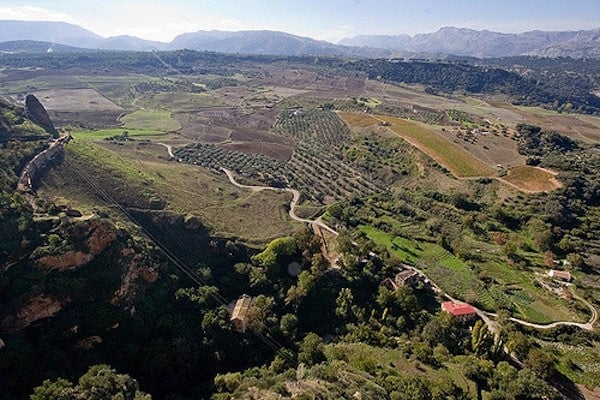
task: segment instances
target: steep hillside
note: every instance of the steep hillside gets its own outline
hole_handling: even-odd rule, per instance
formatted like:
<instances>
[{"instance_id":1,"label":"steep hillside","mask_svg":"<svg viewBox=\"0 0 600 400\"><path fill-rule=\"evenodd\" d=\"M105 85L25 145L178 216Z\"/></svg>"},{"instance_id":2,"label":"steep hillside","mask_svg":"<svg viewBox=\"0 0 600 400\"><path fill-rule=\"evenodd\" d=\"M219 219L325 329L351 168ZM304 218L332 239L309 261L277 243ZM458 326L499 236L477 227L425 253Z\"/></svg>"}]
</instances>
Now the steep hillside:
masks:
<instances>
[{"instance_id":1,"label":"steep hillside","mask_svg":"<svg viewBox=\"0 0 600 400\"><path fill-rule=\"evenodd\" d=\"M28 119L25 110L0 101L1 166L0 207L0 384L5 399L25 399L44 379L62 377L74 379L94 364L109 363L137 378L142 386L158 396L175 391L195 398L206 397L213 375L228 368L231 357L228 352L247 355L241 362L249 363L262 357L260 350L244 349L244 345L213 348L213 334L230 341L235 334L231 329L221 297L214 294L204 308L196 309L176 292L193 284L177 269L168 265L156 245L139 232L144 231L153 235L171 249L171 257L177 257L193 265L209 265L216 270L247 257L243 246L224 246L224 242L210 238L206 229L198 219L159 211L163 204L140 180L109 163L96 164L84 150L68 149L63 158L46 173L44 180L55 174L78 190L63 193L62 203L55 203L42 195L21 194L15 191L17 175L26 163L47 146L48 134ZM215 332L213 327L201 328L202 315L208 311L221 314L226 329ZM231 279L226 271L213 280L209 268L199 282L222 285ZM134 207L130 212L143 225L136 225L121 213L110 210ZM69 204L81 203L83 199L92 210L74 210ZM236 285L229 285L224 294L228 297L238 296ZM193 251L186 247L181 243L194 243Z\"/></svg>"}]
</instances>

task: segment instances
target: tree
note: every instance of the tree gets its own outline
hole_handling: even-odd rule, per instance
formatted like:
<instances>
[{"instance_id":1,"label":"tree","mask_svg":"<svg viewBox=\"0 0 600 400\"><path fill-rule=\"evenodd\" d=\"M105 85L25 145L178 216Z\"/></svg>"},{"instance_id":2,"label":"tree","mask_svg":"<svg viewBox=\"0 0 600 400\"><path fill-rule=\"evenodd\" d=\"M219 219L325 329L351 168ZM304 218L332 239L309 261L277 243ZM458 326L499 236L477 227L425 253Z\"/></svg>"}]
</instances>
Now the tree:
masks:
<instances>
[{"instance_id":1,"label":"tree","mask_svg":"<svg viewBox=\"0 0 600 400\"><path fill-rule=\"evenodd\" d=\"M456 320L455 317L448 313L444 312L440 312L424 326L422 334L423 339L429 343L432 347L438 344L442 344L448 348L456 351L457 349L459 339L460 329Z\"/></svg>"},{"instance_id":2,"label":"tree","mask_svg":"<svg viewBox=\"0 0 600 400\"><path fill-rule=\"evenodd\" d=\"M151 396L140 391L137 381L126 374L119 374L108 365L94 365L81 377L76 386L64 379L59 379L55 381L45 380L41 386L35 388L30 400L78 400L82 399L91 400L151 400Z\"/></svg>"},{"instance_id":3,"label":"tree","mask_svg":"<svg viewBox=\"0 0 600 400\"><path fill-rule=\"evenodd\" d=\"M479 390L486 387L489 378L491 377L494 370L494 365L492 361L485 359L483 359L473 355L468 355L464 361L464 375L468 378L474 381L477 385Z\"/></svg>"},{"instance_id":4,"label":"tree","mask_svg":"<svg viewBox=\"0 0 600 400\"><path fill-rule=\"evenodd\" d=\"M275 239L269 243L263 251L253 256L252 260L256 262L263 267L270 273L275 273L279 264L283 258L293 255L297 250L297 245L295 237L284 237Z\"/></svg>"},{"instance_id":5,"label":"tree","mask_svg":"<svg viewBox=\"0 0 600 400\"><path fill-rule=\"evenodd\" d=\"M344 320L348 319L351 313L352 308L353 304L353 296L352 291L348 288L341 288L336 299L336 307L335 312L337 316Z\"/></svg>"},{"instance_id":6,"label":"tree","mask_svg":"<svg viewBox=\"0 0 600 400\"><path fill-rule=\"evenodd\" d=\"M500 361L496 366L493 372L493 374L488 380L488 385L490 388L494 388L498 389L502 391L506 391L511 383L517 378L517 369L505 361Z\"/></svg>"},{"instance_id":7,"label":"tree","mask_svg":"<svg viewBox=\"0 0 600 400\"><path fill-rule=\"evenodd\" d=\"M528 228L532 236L533 241L536 246L540 251L544 251L548 250L551 244L552 238L552 232L550 226L537 217L534 217L529 220L528 224Z\"/></svg>"},{"instance_id":8,"label":"tree","mask_svg":"<svg viewBox=\"0 0 600 400\"><path fill-rule=\"evenodd\" d=\"M507 394L513 398L527 400L532 399L556 399L558 396L546 382L539 377L532 371L526 368L519 371L515 380L511 381L507 389Z\"/></svg>"},{"instance_id":9,"label":"tree","mask_svg":"<svg viewBox=\"0 0 600 400\"><path fill-rule=\"evenodd\" d=\"M290 341L294 341L296 337L297 331L298 319L295 314L286 314L281 317L280 322L280 330Z\"/></svg>"},{"instance_id":10,"label":"tree","mask_svg":"<svg viewBox=\"0 0 600 400\"><path fill-rule=\"evenodd\" d=\"M569 253L566 258L566 259L573 269L578 270L579 270L583 267L585 263L583 257L578 253Z\"/></svg>"},{"instance_id":11,"label":"tree","mask_svg":"<svg viewBox=\"0 0 600 400\"><path fill-rule=\"evenodd\" d=\"M307 334L300 345L298 353L298 361L305 364L310 365L314 365L322 362L326 360L324 352L324 346L322 341L320 337L312 332Z\"/></svg>"},{"instance_id":12,"label":"tree","mask_svg":"<svg viewBox=\"0 0 600 400\"><path fill-rule=\"evenodd\" d=\"M327 270L329 264L328 260L324 257L322 253L315 253L311 259L311 272L315 277L319 277L323 275Z\"/></svg>"},{"instance_id":13,"label":"tree","mask_svg":"<svg viewBox=\"0 0 600 400\"><path fill-rule=\"evenodd\" d=\"M273 298L260 294L253 299L252 304L247 313L248 319L248 324L251 329L256 332L262 332L266 329L268 324L271 320L276 318L272 310L275 302Z\"/></svg>"},{"instance_id":14,"label":"tree","mask_svg":"<svg viewBox=\"0 0 600 400\"><path fill-rule=\"evenodd\" d=\"M72 382L62 378L58 378L56 381L46 380L42 383L42 385L35 388L33 393L30 398L32 400L66 400L74 398L74 390Z\"/></svg>"},{"instance_id":15,"label":"tree","mask_svg":"<svg viewBox=\"0 0 600 400\"><path fill-rule=\"evenodd\" d=\"M471 335L471 347L474 353L478 355L488 355L492 349L494 343L494 339L492 334L488 330L486 325L481 320L477 320L472 330Z\"/></svg>"},{"instance_id":16,"label":"tree","mask_svg":"<svg viewBox=\"0 0 600 400\"><path fill-rule=\"evenodd\" d=\"M509 352L513 352L521 359L525 357L528 353L531 347L531 344L528 338L522 333L518 331L511 331L508 335L506 346Z\"/></svg>"},{"instance_id":17,"label":"tree","mask_svg":"<svg viewBox=\"0 0 600 400\"><path fill-rule=\"evenodd\" d=\"M539 349L535 348L529 351L527 358L524 363L524 366L534 372L538 376L543 379L547 379L554 373L555 369L555 362L554 358L545 352Z\"/></svg>"}]
</instances>

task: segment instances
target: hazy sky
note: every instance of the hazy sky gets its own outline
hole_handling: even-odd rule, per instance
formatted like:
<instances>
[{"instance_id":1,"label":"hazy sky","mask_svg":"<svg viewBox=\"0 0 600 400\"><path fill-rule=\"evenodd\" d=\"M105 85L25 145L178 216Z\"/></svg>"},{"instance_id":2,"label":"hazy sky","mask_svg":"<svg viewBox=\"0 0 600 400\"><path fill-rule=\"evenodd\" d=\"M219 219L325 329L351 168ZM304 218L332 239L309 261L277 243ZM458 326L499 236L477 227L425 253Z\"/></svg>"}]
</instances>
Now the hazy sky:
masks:
<instances>
[{"instance_id":1,"label":"hazy sky","mask_svg":"<svg viewBox=\"0 0 600 400\"><path fill-rule=\"evenodd\" d=\"M84 0L58 0L12 1L0 0L0 19L65 21L77 24L103 36L127 34L154 40L169 41L179 33L210 29L231 30L264 29L285 31L291 33L335 42L344 37L362 34L410 34L432 32L444 26L453 26L509 32L522 32L535 29L556 30L590 29L600 27L600 0L350 0L105 0L92 1Z\"/></svg>"}]
</instances>

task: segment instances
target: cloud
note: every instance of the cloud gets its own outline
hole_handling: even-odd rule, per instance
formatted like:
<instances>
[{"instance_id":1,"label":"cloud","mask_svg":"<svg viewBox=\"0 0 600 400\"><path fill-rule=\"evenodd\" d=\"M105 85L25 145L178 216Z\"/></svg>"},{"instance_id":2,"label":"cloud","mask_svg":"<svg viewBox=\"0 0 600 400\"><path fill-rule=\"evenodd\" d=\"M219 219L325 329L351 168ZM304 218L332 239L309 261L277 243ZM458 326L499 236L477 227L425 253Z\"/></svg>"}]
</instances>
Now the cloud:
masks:
<instances>
[{"instance_id":1,"label":"cloud","mask_svg":"<svg viewBox=\"0 0 600 400\"><path fill-rule=\"evenodd\" d=\"M348 24L343 24L339 26L332 29L324 30L316 33L317 35L315 38L332 42L337 42L344 38L348 37L353 35L354 31L354 27ZM307 31L306 35L312 37L311 33Z\"/></svg>"},{"instance_id":2,"label":"cloud","mask_svg":"<svg viewBox=\"0 0 600 400\"><path fill-rule=\"evenodd\" d=\"M77 25L80 21L75 17L69 14L54 11L39 7L23 5L23 6L12 5L8 6L0 6L0 19L9 20L47 21L54 21L69 22Z\"/></svg>"}]
</instances>

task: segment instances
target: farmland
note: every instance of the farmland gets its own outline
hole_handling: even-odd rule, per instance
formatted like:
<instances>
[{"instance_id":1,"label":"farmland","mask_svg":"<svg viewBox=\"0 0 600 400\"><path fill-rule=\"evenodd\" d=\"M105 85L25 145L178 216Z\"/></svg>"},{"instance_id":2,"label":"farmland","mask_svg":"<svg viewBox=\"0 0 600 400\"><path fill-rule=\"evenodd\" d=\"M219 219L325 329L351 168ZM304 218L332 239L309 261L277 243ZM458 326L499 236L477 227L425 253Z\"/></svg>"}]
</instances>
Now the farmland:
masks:
<instances>
[{"instance_id":1,"label":"farmland","mask_svg":"<svg viewBox=\"0 0 600 400\"><path fill-rule=\"evenodd\" d=\"M416 265L423 271L446 292L453 296L460 298L487 310L495 310L499 308L509 309L516 315L527 320L542 323L546 323L558 320L568 320L583 321L585 317L576 310L562 301L556 299L529 282L529 274L513 270L492 260L482 264L480 268L485 271L486 275L493 277L499 284L490 286L483 283L478 275L462 261L434 243L419 242L400 236L393 237L370 226L362 226L358 228L376 243L384 246L396 257L401 261Z\"/></svg>"},{"instance_id":2,"label":"farmland","mask_svg":"<svg viewBox=\"0 0 600 400\"><path fill-rule=\"evenodd\" d=\"M377 118L389 124L391 129L403 138L450 170L456 177L477 177L490 176L494 173L493 169L463 150L435 134L425 127L415 122L403 120L397 118L379 115Z\"/></svg>"},{"instance_id":3,"label":"farmland","mask_svg":"<svg viewBox=\"0 0 600 400\"><path fill-rule=\"evenodd\" d=\"M529 166L519 166L509 169L507 174L503 179L513 185L525 191L534 192L550 191L561 187L562 185L556 177L557 173L547 170Z\"/></svg>"},{"instance_id":4,"label":"farmland","mask_svg":"<svg viewBox=\"0 0 600 400\"><path fill-rule=\"evenodd\" d=\"M599 184L600 156L595 137L600 117L511 105L504 93L478 93L384 80L358 68L365 60L228 56L188 51L128 54L121 60L102 55L103 65L45 72L43 67L0 71L0 94L17 103L33 90L62 132L70 132L72 139L29 194L1 196L9 221L2 230L30 235L10 244L23 247L0 281L0 298L15 293L8 306L0 306L0 332L13 304L41 292L61 300L64 307L55 317L40 319L23 333L4 335L0 370L18 369L25 343L33 349L24 355L47 366L66 358L83 371L90 359L109 362L140 378L140 385L159 391L172 386L182 393L163 393L157 398L187 398L302 397L303 392L351 398L398 398L421 390L425 398L509 398L498 377L502 373L527 383L511 398L525 398L531 382L545 384L529 367L536 354L557 351L553 364L560 373L577 382L597 386L597 336L590 308L599 306L600 224ZM88 249L95 225L109 226L116 239L89 267L49 273L36 266L40 256L78 256ZM447 295L486 311L491 332L478 322L461 323L439 309ZM246 333L235 331L226 306L245 293L253 297ZM8 135L2 152L17 161L2 171L11 183L23 150ZM415 268L425 275L420 281L392 287L399 271ZM254 190L233 185L221 168L231 170L239 184L294 190ZM549 276L549 269L568 271L573 277L568 283ZM22 122L26 116L8 108L0 117ZM59 351L48 354L38 337L50 340ZM294 195L294 213L312 224L290 218L291 191ZM99 301L87 282L107 293ZM512 364L504 346L525 365ZM431 68L456 68L465 66L431 63ZM34 369L42 382L49 368ZM428 71L429 63L417 63L421 71ZM73 327L80 315L90 319ZM557 322L561 326L528 326Z\"/></svg>"},{"instance_id":5,"label":"farmland","mask_svg":"<svg viewBox=\"0 0 600 400\"><path fill-rule=\"evenodd\" d=\"M494 190L510 199L520 196L519 192L532 193L561 189L554 175L537 168L523 165L526 158L517 152L513 136L516 123L538 120L539 116L551 115L552 126L570 132L566 125L589 129L597 124L595 117L571 116L562 119L550 112L511 106L504 103L461 95L434 96L425 92L423 86L396 85L378 81L323 74L316 70L297 68L281 69L266 65L260 70L251 68L226 76L215 73L156 76L140 74L118 75L37 76L9 83L5 93L18 98L28 85L37 88L41 99L61 125L81 124L82 128L72 130L74 137L127 159L158 177L148 184L163 194L171 208L201 216L219 235L239 237L255 245L292 230L295 225L286 219L285 198L268 192L249 196L243 193L228 194L224 186L218 184L221 166L233 170L245 183L292 187L303 194L299 209L314 217L329 207L344 204L348 199L369 205L348 221L374 222L411 232L413 239L360 227L372 241L385 245L392 254L407 262L429 261L423 268L449 292L461 298L474 298L490 311L513 296L495 288L488 294L471 264L426 239L433 232L422 227L432 221L425 206L432 201L447 201L452 196L434 190L456 192L494 204ZM505 285L526 285L528 274L505 268L498 257L491 257L481 267ZM552 319L541 302L534 313L531 302L520 304L515 313L541 322ZM170 160L164 148L151 143L156 140L173 146L175 160ZM382 207L379 198L400 197L400 205ZM446 206L435 209L450 220L461 218ZM202 181L200 193L188 187L190 178ZM487 189L476 181L481 178L499 179ZM486 247L479 237L466 251ZM407 225L397 213L403 212L415 220ZM580 130L587 140L593 139L589 132ZM535 265L542 257L527 259ZM261 235L251 228L260 226Z\"/></svg>"}]
</instances>

